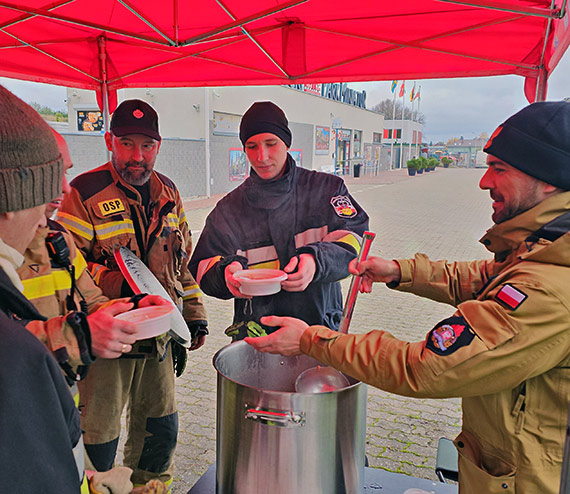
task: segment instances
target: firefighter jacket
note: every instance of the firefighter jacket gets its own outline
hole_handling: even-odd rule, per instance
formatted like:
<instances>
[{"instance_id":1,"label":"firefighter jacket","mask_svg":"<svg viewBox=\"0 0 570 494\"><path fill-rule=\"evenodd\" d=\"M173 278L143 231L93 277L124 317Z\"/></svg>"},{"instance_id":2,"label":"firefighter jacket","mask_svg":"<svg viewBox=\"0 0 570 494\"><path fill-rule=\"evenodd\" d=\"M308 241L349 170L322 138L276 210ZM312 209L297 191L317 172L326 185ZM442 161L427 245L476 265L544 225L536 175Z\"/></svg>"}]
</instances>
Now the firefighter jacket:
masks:
<instances>
[{"instance_id":1,"label":"firefighter jacket","mask_svg":"<svg viewBox=\"0 0 570 494\"><path fill-rule=\"evenodd\" d=\"M460 493L530 493L553 494L558 493L570 393L570 205L570 192L564 192L545 200L533 208L490 229L480 241L495 255L494 260L467 262L431 262L423 255L416 255L414 260L399 261L402 275L398 289L456 306L456 314L436 325L422 342L411 343L399 340L387 332L375 331L361 335L339 335L321 327L311 327L303 335L301 345L302 351L355 377L387 391L415 397L463 397L463 428L455 443L459 451Z\"/></svg>"},{"instance_id":2,"label":"firefighter jacket","mask_svg":"<svg viewBox=\"0 0 570 494\"><path fill-rule=\"evenodd\" d=\"M23 327L25 322L43 318L14 285L4 270L0 268L0 363L0 387L2 394L0 405L0 435L2 443L0 450L0 492L40 492L48 494L79 494L82 472L74 457L73 447L82 447L79 415L67 386L55 361L44 346ZM0 239L0 252L4 248Z\"/></svg>"},{"instance_id":3,"label":"firefighter jacket","mask_svg":"<svg viewBox=\"0 0 570 494\"><path fill-rule=\"evenodd\" d=\"M163 175L153 171L150 177L150 200L148 209L144 207L139 192L120 178L111 162L80 175L71 182L71 191L65 195L57 218L73 235L76 244L84 254L90 271L96 283L108 298L130 295L127 284L119 270L114 258L114 251L121 246L129 248L147 265L177 305L183 305L183 317L189 325L206 325L206 315L201 292L188 269L188 261L192 248L191 235L178 190L172 181ZM158 350L162 356L169 337L165 334L157 338Z\"/></svg>"},{"instance_id":4,"label":"firefighter jacket","mask_svg":"<svg viewBox=\"0 0 570 494\"><path fill-rule=\"evenodd\" d=\"M73 239L63 226L52 220L48 220L48 227L40 228L24 254L24 262L17 271L24 288L24 294L44 317L48 318L47 322L33 321L26 326L54 355L61 364L69 364L76 374L79 366L89 365L92 361L91 349L84 346L90 339L89 335L85 334L82 325L73 324L74 320L69 317L71 312L82 309L80 302L83 296L85 301L84 305L89 314L109 301L94 283L87 269L87 264L84 258L76 248ZM67 260L69 264L66 270L65 259L59 260L51 259L46 246L46 238L56 232L62 235L68 250ZM74 274L75 284L73 303L74 307L68 306L71 288L71 270Z\"/></svg>"},{"instance_id":5,"label":"firefighter jacket","mask_svg":"<svg viewBox=\"0 0 570 494\"><path fill-rule=\"evenodd\" d=\"M227 265L236 260L245 268L284 268L293 256L303 253L312 253L316 262L316 272L313 280L304 292L288 292L283 290L272 296L255 297L251 300L236 298L234 302L234 323L253 320L259 323L260 317L267 315L296 316L312 324L322 324L337 329L342 313L342 296L339 280L348 276L348 264L359 252L361 236L368 227L368 216L349 194L342 179L333 175L298 168L289 154L283 177L271 181L261 180L252 168L250 176L243 184L220 200L207 219L190 263L190 270L206 294L225 299L233 297L226 286L224 272ZM267 328L268 333L275 328Z\"/></svg>"}]
</instances>

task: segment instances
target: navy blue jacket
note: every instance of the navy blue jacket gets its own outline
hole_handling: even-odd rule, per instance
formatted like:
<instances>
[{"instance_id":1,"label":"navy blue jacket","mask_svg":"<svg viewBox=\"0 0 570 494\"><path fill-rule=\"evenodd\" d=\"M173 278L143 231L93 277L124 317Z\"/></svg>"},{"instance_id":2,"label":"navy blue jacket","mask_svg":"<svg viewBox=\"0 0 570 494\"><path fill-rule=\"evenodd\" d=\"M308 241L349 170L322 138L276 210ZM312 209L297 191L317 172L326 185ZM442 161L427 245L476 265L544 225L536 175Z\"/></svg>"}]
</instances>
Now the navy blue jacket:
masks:
<instances>
[{"instance_id":1,"label":"navy blue jacket","mask_svg":"<svg viewBox=\"0 0 570 494\"><path fill-rule=\"evenodd\" d=\"M299 318L311 325L321 324L337 330L341 318L343 302L339 280L348 276L348 263L357 256L362 234L368 229L368 216L349 194L343 180L336 176L297 167L289 154L283 177L269 181L260 179L252 168L250 178L220 200L208 217L190 262L190 271L205 293L225 300L232 297L225 283L224 272L226 266L237 259L244 268L268 267L283 269L294 255L311 252L316 261L316 272L313 280L304 292L290 292L282 290L274 295L253 298L251 305L246 299L234 299L234 323L253 320L259 322L260 317L267 315L291 316Z\"/></svg>"}]
</instances>

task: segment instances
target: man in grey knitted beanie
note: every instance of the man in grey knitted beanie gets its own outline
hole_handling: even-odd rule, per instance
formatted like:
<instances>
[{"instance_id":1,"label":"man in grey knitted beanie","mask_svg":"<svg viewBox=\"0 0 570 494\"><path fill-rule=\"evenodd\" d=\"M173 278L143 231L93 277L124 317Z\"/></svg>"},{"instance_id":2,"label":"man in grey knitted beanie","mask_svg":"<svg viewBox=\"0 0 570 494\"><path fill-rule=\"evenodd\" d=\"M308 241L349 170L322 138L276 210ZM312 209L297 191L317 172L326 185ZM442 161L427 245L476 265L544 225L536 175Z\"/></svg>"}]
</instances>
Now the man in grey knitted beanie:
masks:
<instances>
[{"instance_id":1,"label":"man in grey knitted beanie","mask_svg":"<svg viewBox=\"0 0 570 494\"><path fill-rule=\"evenodd\" d=\"M72 494L79 493L81 477L73 453L73 447L80 444L81 433L78 413L58 365L43 345L25 329L23 322L44 319L21 293L23 287L16 272L23 259L22 255L44 217L45 205L60 194L63 169L61 157L51 129L33 109L0 85L0 196L0 342L0 382L2 386L2 400L0 404L0 436L7 447L0 448L0 464L5 475L0 475L0 492L11 492L16 478L19 492L44 492Z\"/></svg>"},{"instance_id":2,"label":"man in grey knitted beanie","mask_svg":"<svg viewBox=\"0 0 570 494\"><path fill-rule=\"evenodd\" d=\"M0 85L0 150L0 213L23 210L43 205L60 195L63 170L63 162L55 139L49 126L35 110Z\"/></svg>"}]
</instances>

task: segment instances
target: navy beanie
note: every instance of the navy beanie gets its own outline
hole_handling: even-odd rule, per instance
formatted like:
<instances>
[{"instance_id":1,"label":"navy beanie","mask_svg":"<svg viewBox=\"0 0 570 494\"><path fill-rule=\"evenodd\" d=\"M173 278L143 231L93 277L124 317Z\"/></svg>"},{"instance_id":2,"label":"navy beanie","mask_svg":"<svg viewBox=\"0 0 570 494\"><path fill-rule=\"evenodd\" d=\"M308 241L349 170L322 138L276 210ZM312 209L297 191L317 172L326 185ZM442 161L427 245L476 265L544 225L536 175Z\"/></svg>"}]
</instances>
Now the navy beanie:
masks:
<instances>
[{"instance_id":1,"label":"navy beanie","mask_svg":"<svg viewBox=\"0 0 570 494\"><path fill-rule=\"evenodd\" d=\"M510 165L533 177L565 190L570 190L570 103L563 101L557 102L537 102L526 107L508 119L498 127L484 147L484 151L504 161Z\"/></svg>"},{"instance_id":2,"label":"navy beanie","mask_svg":"<svg viewBox=\"0 0 570 494\"><path fill-rule=\"evenodd\" d=\"M263 133L270 133L275 135L281 139L285 144L288 149L291 145L292 135L288 125L288 121L284 113L278 106L273 103L268 101L254 103L246 112L243 116L240 123L240 139L244 147L247 140L252 136Z\"/></svg>"}]
</instances>

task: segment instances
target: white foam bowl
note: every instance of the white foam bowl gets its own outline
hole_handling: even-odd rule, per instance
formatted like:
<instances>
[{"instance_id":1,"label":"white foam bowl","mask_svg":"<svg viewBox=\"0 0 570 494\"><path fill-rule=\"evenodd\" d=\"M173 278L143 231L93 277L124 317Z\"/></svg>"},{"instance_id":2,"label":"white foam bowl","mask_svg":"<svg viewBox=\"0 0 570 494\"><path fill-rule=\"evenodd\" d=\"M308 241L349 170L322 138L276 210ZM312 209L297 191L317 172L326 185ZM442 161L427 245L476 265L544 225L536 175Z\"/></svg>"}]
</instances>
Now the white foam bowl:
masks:
<instances>
[{"instance_id":1,"label":"white foam bowl","mask_svg":"<svg viewBox=\"0 0 570 494\"><path fill-rule=\"evenodd\" d=\"M169 331L171 327L171 315L174 309L174 305L162 305L158 306L149 306L128 311L114 316L117 319L128 321L134 323L137 329L136 337L138 340L155 337Z\"/></svg>"},{"instance_id":2,"label":"white foam bowl","mask_svg":"<svg viewBox=\"0 0 570 494\"><path fill-rule=\"evenodd\" d=\"M281 282L287 279L287 275L284 271L275 269L250 269L235 272L233 276L240 281L240 292L245 295L258 296L271 295L277 293L281 290Z\"/></svg>"}]
</instances>

